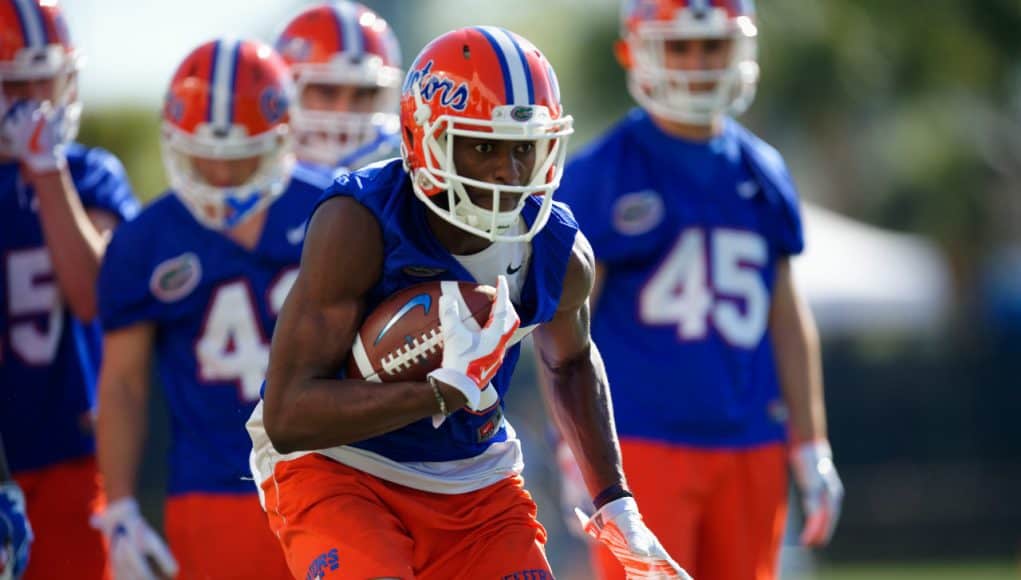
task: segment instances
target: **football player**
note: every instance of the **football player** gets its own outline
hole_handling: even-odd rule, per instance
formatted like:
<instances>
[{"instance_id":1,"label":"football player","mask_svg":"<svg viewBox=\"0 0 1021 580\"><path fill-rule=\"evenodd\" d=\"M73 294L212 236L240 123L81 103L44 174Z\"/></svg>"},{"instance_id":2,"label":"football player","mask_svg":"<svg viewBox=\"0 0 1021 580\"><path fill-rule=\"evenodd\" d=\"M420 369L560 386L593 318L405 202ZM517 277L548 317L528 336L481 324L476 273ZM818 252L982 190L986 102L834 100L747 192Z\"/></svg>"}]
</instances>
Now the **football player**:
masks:
<instances>
[{"instance_id":1,"label":"football player","mask_svg":"<svg viewBox=\"0 0 1021 580\"><path fill-rule=\"evenodd\" d=\"M87 524L99 492L95 465L92 414L100 349L95 283L110 231L119 222L133 216L139 208L120 162L111 153L75 143L81 107L76 84L81 55L71 42L60 6L54 0L0 0L0 265L0 433L15 482L20 485L35 532L32 561L23 578L102 578L105 562L102 537ZM13 485L5 485L5 497L18 503Z\"/></svg>"},{"instance_id":2,"label":"football player","mask_svg":"<svg viewBox=\"0 0 1021 580\"><path fill-rule=\"evenodd\" d=\"M804 248L797 193L780 154L732 119L751 103L760 71L756 59L756 21L751 0L637 0L623 3L623 35L616 54L627 71L628 88L640 107L570 161L559 195L571 205L595 252L597 299L593 298L593 336L601 346L610 380L627 476L651 526L661 531L664 545L696 577L725 580L775 578L786 510L787 462L791 462L807 518L801 538L808 546L823 546L834 532L843 493L827 440L819 345L815 323L793 281L790 259ZM599 553L599 567L604 578L624 578L625 572L609 553Z\"/></svg>"},{"instance_id":3,"label":"football player","mask_svg":"<svg viewBox=\"0 0 1021 580\"><path fill-rule=\"evenodd\" d=\"M589 337L587 303L593 272L592 257L567 208L553 202L572 122L563 112L554 69L534 45L516 34L494 27L468 27L444 34L422 49L402 87L402 158L338 177L314 212L297 281L282 310L271 350L265 395L248 422L254 448L252 466L273 529L296 577L377 578L553 578L544 551L546 532L535 518L536 506L523 487L520 444L501 410L519 353L518 340L533 329L556 414L579 456L597 511L589 526L637 578L687 578L644 524L622 474L602 363ZM437 300L444 344L442 365L421 382L373 382L347 378L341 373L363 316L390 294L426 280L461 280L496 286L491 320L482 327L461 320L466 307L456 291Z\"/></svg>"},{"instance_id":4,"label":"football player","mask_svg":"<svg viewBox=\"0 0 1021 580\"><path fill-rule=\"evenodd\" d=\"M308 214L330 180L324 175L295 166L288 121L293 86L287 66L271 47L255 41L220 39L197 46L180 64L170 83L163 110L162 151L172 190L149 205L135 221L117 230L100 274L100 311L105 337L103 366L100 374L99 459L109 505L94 521L110 541L114 578L155 578L180 572L183 578L289 578L281 549L271 534L248 476L247 458L250 445L243 425L258 399L276 316L295 277ZM140 514L134 495L145 431L150 361L155 354L171 417L170 477L165 512L167 547Z\"/></svg>"},{"instance_id":5,"label":"football player","mask_svg":"<svg viewBox=\"0 0 1021 580\"><path fill-rule=\"evenodd\" d=\"M372 162L397 155L399 144L400 51L396 37L386 22L371 10L360 4L341 0L333 3L316 5L303 10L285 25L276 41L276 47L293 71L298 95L292 125L295 135L297 157L300 161L329 168L355 169Z\"/></svg>"}]
</instances>

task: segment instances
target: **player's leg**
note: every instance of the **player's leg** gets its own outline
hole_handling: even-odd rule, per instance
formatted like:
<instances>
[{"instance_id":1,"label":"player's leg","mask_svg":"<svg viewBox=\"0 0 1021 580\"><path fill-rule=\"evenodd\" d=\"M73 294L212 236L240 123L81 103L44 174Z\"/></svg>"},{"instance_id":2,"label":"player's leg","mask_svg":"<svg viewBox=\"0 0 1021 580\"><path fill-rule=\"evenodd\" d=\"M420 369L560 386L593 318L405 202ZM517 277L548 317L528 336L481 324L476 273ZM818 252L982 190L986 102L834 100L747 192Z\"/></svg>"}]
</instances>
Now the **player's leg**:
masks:
<instances>
[{"instance_id":1,"label":"player's leg","mask_svg":"<svg viewBox=\"0 0 1021 580\"><path fill-rule=\"evenodd\" d=\"M184 580L196 578L258 578L288 580L292 578L279 543L270 530L268 522L255 494L238 495L216 494L187 494L169 498L166 503L165 526L169 545L180 567L179 579Z\"/></svg>"},{"instance_id":2,"label":"player's leg","mask_svg":"<svg viewBox=\"0 0 1021 580\"><path fill-rule=\"evenodd\" d=\"M782 445L769 445L748 450L726 452L730 459L726 475L708 505L699 557L706 564L698 570L704 577L725 580L771 580L776 579L779 549L785 516L787 483L785 456Z\"/></svg>"},{"instance_id":3,"label":"player's leg","mask_svg":"<svg viewBox=\"0 0 1021 580\"><path fill-rule=\"evenodd\" d=\"M333 580L377 578L400 578L404 580L415 580L412 563L415 544L392 510L381 499L379 480L314 453L294 460L281 462L275 468L274 475L262 484L270 528L283 548L289 569L295 578L327 577Z\"/></svg>"},{"instance_id":4,"label":"player's leg","mask_svg":"<svg viewBox=\"0 0 1021 580\"><path fill-rule=\"evenodd\" d=\"M492 578L522 580L551 580L553 575L544 550L546 531L536 518L536 506L529 493L525 491L520 477L513 477L475 492L450 496L428 494L405 506L399 515L416 539L416 551L425 548L427 565L417 570L419 580L443 580L453 578Z\"/></svg>"},{"instance_id":5,"label":"player's leg","mask_svg":"<svg viewBox=\"0 0 1021 580\"><path fill-rule=\"evenodd\" d=\"M752 525L751 533L752 557L755 570L753 578L757 580L771 580L778 578L780 550L786 523L788 487L787 455L784 445L776 444L747 451L742 463L743 477L750 487L748 517Z\"/></svg>"},{"instance_id":6,"label":"player's leg","mask_svg":"<svg viewBox=\"0 0 1021 580\"><path fill-rule=\"evenodd\" d=\"M15 476L26 495L27 511L35 536L31 549L30 563L22 580L46 580L54 578L73 578L87 580L104 578L106 562L106 554L101 535L88 524L100 492L97 477L97 469L94 456L67 461L50 467Z\"/></svg>"},{"instance_id":7,"label":"player's leg","mask_svg":"<svg viewBox=\"0 0 1021 580\"><path fill-rule=\"evenodd\" d=\"M642 512L643 518L671 556L694 577L699 578L697 552L699 526L703 516L704 504L710 493L714 475L719 471L718 460L712 452L672 446L662 443L629 439L623 439L621 443L623 463L628 483ZM623 568L612 554L600 544L596 547L595 566L603 580L625 580Z\"/></svg>"}]
</instances>

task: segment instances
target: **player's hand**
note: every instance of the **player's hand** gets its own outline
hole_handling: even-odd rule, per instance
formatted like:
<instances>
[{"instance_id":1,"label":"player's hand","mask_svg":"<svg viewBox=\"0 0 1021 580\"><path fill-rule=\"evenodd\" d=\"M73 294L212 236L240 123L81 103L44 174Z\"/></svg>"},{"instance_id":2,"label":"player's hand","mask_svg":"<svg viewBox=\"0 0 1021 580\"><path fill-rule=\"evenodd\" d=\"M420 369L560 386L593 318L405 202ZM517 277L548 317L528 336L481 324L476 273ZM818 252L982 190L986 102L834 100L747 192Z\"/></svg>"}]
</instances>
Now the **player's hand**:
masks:
<instances>
[{"instance_id":1,"label":"player's hand","mask_svg":"<svg viewBox=\"0 0 1021 580\"><path fill-rule=\"evenodd\" d=\"M11 480L0 485L0 577L7 578L19 578L27 566L33 534L27 516L24 496L19 486Z\"/></svg>"},{"instance_id":2,"label":"player's hand","mask_svg":"<svg viewBox=\"0 0 1021 580\"><path fill-rule=\"evenodd\" d=\"M792 449L790 457L795 480L800 493L805 520L800 540L802 545L816 547L826 545L832 536L840 515L844 489L832 460L832 453L829 443L825 441L813 441L797 445Z\"/></svg>"},{"instance_id":3,"label":"player's hand","mask_svg":"<svg viewBox=\"0 0 1021 580\"><path fill-rule=\"evenodd\" d=\"M555 455L560 479L560 500L566 525L569 531L581 538L586 538L587 535L574 511L577 506L587 506L582 509L591 509L591 499L580 468L574 455L565 440L561 439L556 443Z\"/></svg>"},{"instance_id":4,"label":"player's hand","mask_svg":"<svg viewBox=\"0 0 1021 580\"><path fill-rule=\"evenodd\" d=\"M520 324L520 320L510 299L508 285L505 277L501 275L498 279L494 301L486 324L479 329L469 313L461 309L462 299L456 285L450 295L445 292L439 297L440 321L443 338L443 353L441 367L429 373L430 377L454 387L465 396L469 408L477 410L482 393L501 366L509 340Z\"/></svg>"},{"instance_id":5,"label":"player's hand","mask_svg":"<svg viewBox=\"0 0 1021 580\"><path fill-rule=\"evenodd\" d=\"M66 164L65 150L66 146L67 125L64 107L53 107L49 102L21 99L14 102L0 121L0 137L6 150L16 157L34 173L48 173L58 170Z\"/></svg>"},{"instance_id":6,"label":"player's hand","mask_svg":"<svg viewBox=\"0 0 1021 580\"><path fill-rule=\"evenodd\" d=\"M110 553L110 563L114 580L156 580L175 577L178 570L178 565L159 535L148 525L140 513L135 498L124 497L109 504L103 512L92 517L92 526L102 531L108 540Z\"/></svg>"},{"instance_id":7,"label":"player's hand","mask_svg":"<svg viewBox=\"0 0 1021 580\"><path fill-rule=\"evenodd\" d=\"M576 509L577 516L586 532L609 548L624 568L628 579L655 580L693 580L669 555L656 537L643 522L634 499L630 497L624 497L609 502L596 511L591 517L587 517L580 509Z\"/></svg>"}]
</instances>

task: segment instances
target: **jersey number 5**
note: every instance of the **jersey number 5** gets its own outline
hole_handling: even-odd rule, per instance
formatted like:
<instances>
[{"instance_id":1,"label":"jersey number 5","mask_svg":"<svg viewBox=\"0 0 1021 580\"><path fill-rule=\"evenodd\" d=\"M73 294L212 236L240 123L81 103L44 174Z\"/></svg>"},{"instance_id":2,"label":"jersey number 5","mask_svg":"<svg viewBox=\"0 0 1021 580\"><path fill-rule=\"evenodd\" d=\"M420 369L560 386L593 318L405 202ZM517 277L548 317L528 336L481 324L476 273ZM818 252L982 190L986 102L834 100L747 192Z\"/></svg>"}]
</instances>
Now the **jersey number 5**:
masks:
<instances>
[{"instance_id":1,"label":"jersey number 5","mask_svg":"<svg viewBox=\"0 0 1021 580\"><path fill-rule=\"evenodd\" d=\"M699 340L706 337L710 321L725 340L739 347L754 348L761 339L767 327L769 310L769 294L760 269L767 264L768 256L767 246L762 237L752 232L728 229L715 229L708 232L700 228L691 228L683 231L667 257L640 293L639 315L643 323L653 325L676 325L679 339L683 341ZM710 252L706 253L707 239Z\"/></svg>"},{"instance_id":2,"label":"jersey number 5","mask_svg":"<svg viewBox=\"0 0 1021 580\"><path fill-rule=\"evenodd\" d=\"M54 279L48 250L44 247L11 252L6 259L6 273L10 339L11 350L28 365L41 366L50 364L56 356L63 327L64 309L60 294ZM49 319L41 324L40 316L45 316Z\"/></svg>"},{"instance_id":3,"label":"jersey number 5","mask_svg":"<svg viewBox=\"0 0 1021 580\"><path fill-rule=\"evenodd\" d=\"M195 347L200 382L233 382L237 385L240 398L246 402L257 401L268 364L269 343L260 323L254 297L247 280L240 279L222 284L214 290L200 335ZM270 287L266 298L271 314L275 317L279 312L287 295L297 276L297 268L284 271Z\"/></svg>"}]
</instances>

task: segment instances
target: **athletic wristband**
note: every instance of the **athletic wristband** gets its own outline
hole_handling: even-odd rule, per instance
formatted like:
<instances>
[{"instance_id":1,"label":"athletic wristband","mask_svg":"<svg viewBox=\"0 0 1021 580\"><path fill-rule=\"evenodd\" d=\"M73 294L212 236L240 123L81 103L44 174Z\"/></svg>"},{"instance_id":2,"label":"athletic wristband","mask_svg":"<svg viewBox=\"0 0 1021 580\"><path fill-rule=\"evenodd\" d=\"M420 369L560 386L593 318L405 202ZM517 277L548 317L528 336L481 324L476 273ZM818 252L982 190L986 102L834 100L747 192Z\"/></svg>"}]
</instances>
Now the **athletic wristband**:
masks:
<instances>
[{"instance_id":1,"label":"athletic wristband","mask_svg":"<svg viewBox=\"0 0 1021 580\"><path fill-rule=\"evenodd\" d=\"M626 497L633 497L633 495L630 491L626 489L622 483L615 483L602 491L593 498L592 503L597 510L601 508L604 505L614 500Z\"/></svg>"}]
</instances>

